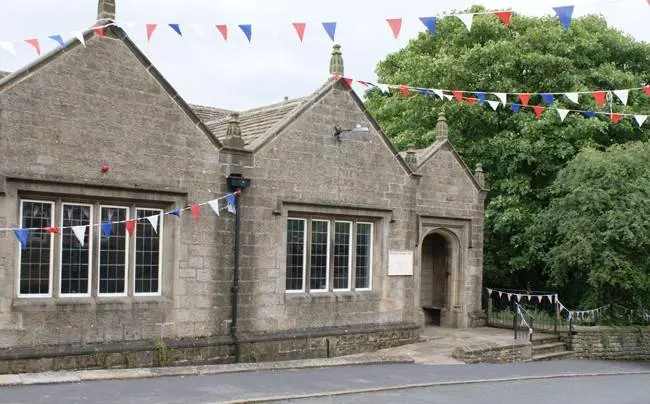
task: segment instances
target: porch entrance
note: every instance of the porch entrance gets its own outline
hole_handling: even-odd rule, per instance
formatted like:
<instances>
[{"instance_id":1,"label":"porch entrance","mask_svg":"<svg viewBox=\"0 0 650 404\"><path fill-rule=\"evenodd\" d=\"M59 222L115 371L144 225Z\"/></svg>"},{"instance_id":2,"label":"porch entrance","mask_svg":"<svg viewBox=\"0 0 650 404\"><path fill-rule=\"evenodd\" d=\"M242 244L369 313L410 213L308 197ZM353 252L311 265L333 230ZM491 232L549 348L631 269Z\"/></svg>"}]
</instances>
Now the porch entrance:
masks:
<instances>
[{"instance_id":1,"label":"porch entrance","mask_svg":"<svg viewBox=\"0 0 650 404\"><path fill-rule=\"evenodd\" d=\"M421 286L420 303L425 315L425 324L430 325L447 325L445 318L448 314L450 303L450 294L452 271L451 265L452 259L451 244L446 237L438 233L431 233L424 238L421 250Z\"/></svg>"}]
</instances>

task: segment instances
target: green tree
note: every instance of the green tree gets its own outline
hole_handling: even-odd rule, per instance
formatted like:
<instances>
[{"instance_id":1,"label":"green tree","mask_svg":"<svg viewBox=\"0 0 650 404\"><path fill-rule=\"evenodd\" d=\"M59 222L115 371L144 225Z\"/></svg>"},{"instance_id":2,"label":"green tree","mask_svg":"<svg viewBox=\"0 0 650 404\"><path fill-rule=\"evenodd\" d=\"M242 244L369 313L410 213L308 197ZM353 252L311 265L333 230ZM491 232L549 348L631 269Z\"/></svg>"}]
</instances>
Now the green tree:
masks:
<instances>
[{"instance_id":1,"label":"green tree","mask_svg":"<svg viewBox=\"0 0 650 404\"><path fill-rule=\"evenodd\" d=\"M539 119L529 110L515 114L508 108L500 107L496 113L487 106L461 104L413 94L405 97L396 91L384 96L377 88L367 92L367 106L399 148L411 143L423 147L433 142L430 133L434 127L438 111L443 109L449 123L451 141L468 164L483 163L490 190L486 204L485 249L485 283L489 285L540 289L549 286L544 270L544 256L554 243L542 234L540 213L548 206L551 196L549 188L559 171L581 150L587 147L604 149L611 145L649 138L648 124L641 131L630 118L613 125L606 116L590 119L573 112L561 123L556 111L547 108ZM379 82L433 88L501 92L561 92L640 87L650 80L650 45L637 41L615 29L609 28L602 17L590 16L574 19L566 32L555 17L538 18L515 15L507 28L492 14L476 16L470 33L457 18L449 17L439 20L437 36L424 31L404 48L386 57L377 67ZM615 102L612 106L614 112L650 111L650 98L641 91L630 92L628 107ZM581 95L579 108L562 97L556 97L555 107L600 111L592 96ZM537 96L530 100L531 105L542 104ZM472 7L471 12L483 11L482 7Z\"/></svg>"},{"instance_id":2,"label":"green tree","mask_svg":"<svg viewBox=\"0 0 650 404\"><path fill-rule=\"evenodd\" d=\"M623 145L613 145L606 151L588 149L578 154L559 174L551 189L552 200L542 217L542 229L553 241L553 246L547 253L548 270L553 284L570 293L574 305L594 306L607 302L615 302L628 307L635 306L650 307L650 206L650 171L647 166L650 159L650 142L634 142Z\"/></svg>"}]
</instances>

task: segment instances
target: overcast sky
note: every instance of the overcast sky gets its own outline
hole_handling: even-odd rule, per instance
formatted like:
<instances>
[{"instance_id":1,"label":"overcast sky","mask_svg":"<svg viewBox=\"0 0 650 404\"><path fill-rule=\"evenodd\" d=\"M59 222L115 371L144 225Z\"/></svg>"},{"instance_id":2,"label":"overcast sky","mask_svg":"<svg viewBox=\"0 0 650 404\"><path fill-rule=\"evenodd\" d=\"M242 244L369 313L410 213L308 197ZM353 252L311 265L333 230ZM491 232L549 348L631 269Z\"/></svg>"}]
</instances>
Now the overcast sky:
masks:
<instances>
[{"instance_id":1,"label":"overcast sky","mask_svg":"<svg viewBox=\"0 0 650 404\"><path fill-rule=\"evenodd\" d=\"M336 42L342 44L346 76L371 81L376 79L374 72L377 63L386 55L403 47L424 28L417 17L439 15L480 3L491 9L508 8L526 15L553 14L551 6L576 5L574 16L596 13L604 15L609 23L640 40L650 41L650 7L647 0L485 0L481 1L459 0L449 1L415 0L117 0L117 23L135 22L133 27L122 25L137 44L188 102L234 109L245 109L280 101L286 96L293 98L307 95L326 81L332 43L319 23L326 21L337 21ZM0 41L19 41L31 37L44 37L59 33L68 39L71 31L87 28L96 20L97 0L0 0ZM12 71L35 59L35 51L24 43L16 42L17 56L0 49L0 70ZM400 39L394 40L385 18L404 18ZM307 26L303 44L299 41L291 22L306 22ZM223 41L213 24L231 24L228 43ZM252 44L248 43L236 24L253 24ZM147 43L145 26L148 22L161 24L153 36L151 43ZM184 35L182 39L168 27L167 23L180 23ZM55 43L45 38L42 42L44 51L52 49ZM203 35L188 24L197 24L205 30Z\"/></svg>"}]
</instances>

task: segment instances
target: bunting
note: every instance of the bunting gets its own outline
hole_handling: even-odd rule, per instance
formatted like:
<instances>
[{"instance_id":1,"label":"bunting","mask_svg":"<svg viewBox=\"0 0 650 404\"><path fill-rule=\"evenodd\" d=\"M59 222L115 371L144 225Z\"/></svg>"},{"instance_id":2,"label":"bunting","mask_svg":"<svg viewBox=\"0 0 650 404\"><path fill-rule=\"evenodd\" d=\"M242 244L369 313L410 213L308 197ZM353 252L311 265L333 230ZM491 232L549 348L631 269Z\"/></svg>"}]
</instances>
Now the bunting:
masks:
<instances>
[{"instance_id":1,"label":"bunting","mask_svg":"<svg viewBox=\"0 0 650 404\"><path fill-rule=\"evenodd\" d=\"M435 36L436 35L437 27L437 22L436 17L420 17L420 20L430 33Z\"/></svg>"},{"instance_id":2,"label":"bunting","mask_svg":"<svg viewBox=\"0 0 650 404\"><path fill-rule=\"evenodd\" d=\"M178 35L182 37L183 36L181 30L180 25L176 23L171 23L173 24L168 24L170 28L172 28Z\"/></svg>"},{"instance_id":3,"label":"bunting","mask_svg":"<svg viewBox=\"0 0 650 404\"><path fill-rule=\"evenodd\" d=\"M393 19L389 19L385 20L387 21L395 39L397 39L399 35L401 29L402 23L402 19L400 18L395 18Z\"/></svg>"},{"instance_id":4,"label":"bunting","mask_svg":"<svg viewBox=\"0 0 650 404\"><path fill-rule=\"evenodd\" d=\"M226 41L228 40L228 30L227 25L215 25L216 29L220 32L225 42Z\"/></svg>"},{"instance_id":5,"label":"bunting","mask_svg":"<svg viewBox=\"0 0 650 404\"><path fill-rule=\"evenodd\" d=\"M569 28L572 18L574 7L572 4L571 6L553 7L555 13L559 19L562 26L566 31Z\"/></svg>"},{"instance_id":6,"label":"bunting","mask_svg":"<svg viewBox=\"0 0 650 404\"><path fill-rule=\"evenodd\" d=\"M335 36L337 23L335 22L323 22L322 25L324 29L332 41L336 40L335 39Z\"/></svg>"},{"instance_id":7,"label":"bunting","mask_svg":"<svg viewBox=\"0 0 650 404\"><path fill-rule=\"evenodd\" d=\"M82 247L84 246L85 242L85 236L87 228L87 226L72 226L72 229L73 233L79 242Z\"/></svg>"},{"instance_id":8,"label":"bunting","mask_svg":"<svg viewBox=\"0 0 650 404\"><path fill-rule=\"evenodd\" d=\"M252 25L248 24L240 24L239 27L241 30L245 35L248 40L249 44L251 42L252 36Z\"/></svg>"},{"instance_id":9,"label":"bunting","mask_svg":"<svg viewBox=\"0 0 650 404\"><path fill-rule=\"evenodd\" d=\"M294 22L293 25L294 28L299 38L300 42L303 42L304 34L306 26L306 23L298 23Z\"/></svg>"}]
</instances>

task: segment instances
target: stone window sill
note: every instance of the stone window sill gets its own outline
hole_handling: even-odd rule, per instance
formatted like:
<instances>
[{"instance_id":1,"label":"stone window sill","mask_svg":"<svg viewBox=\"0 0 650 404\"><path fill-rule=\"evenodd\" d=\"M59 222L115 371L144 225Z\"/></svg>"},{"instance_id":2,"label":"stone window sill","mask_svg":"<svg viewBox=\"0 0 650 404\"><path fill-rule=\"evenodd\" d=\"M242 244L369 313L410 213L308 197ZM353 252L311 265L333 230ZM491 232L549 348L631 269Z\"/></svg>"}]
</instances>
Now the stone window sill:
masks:
<instances>
[{"instance_id":1,"label":"stone window sill","mask_svg":"<svg viewBox=\"0 0 650 404\"><path fill-rule=\"evenodd\" d=\"M122 297L91 297L69 298L14 298L12 302L12 310L18 312L66 311L93 311L97 310L106 311L118 311L131 310L141 308L151 308L157 306L163 306L172 305L172 299L162 296L126 296Z\"/></svg>"},{"instance_id":2,"label":"stone window sill","mask_svg":"<svg viewBox=\"0 0 650 404\"><path fill-rule=\"evenodd\" d=\"M285 293L285 302L297 302L301 303L314 302L346 303L356 301L371 301L379 299L376 291L372 290L364 290L362 291L347 291L325 292L309 292Z\"/></svg>"}]
</instances>

